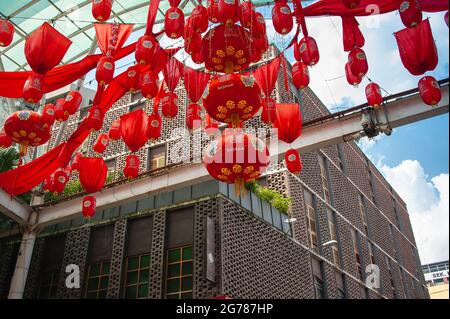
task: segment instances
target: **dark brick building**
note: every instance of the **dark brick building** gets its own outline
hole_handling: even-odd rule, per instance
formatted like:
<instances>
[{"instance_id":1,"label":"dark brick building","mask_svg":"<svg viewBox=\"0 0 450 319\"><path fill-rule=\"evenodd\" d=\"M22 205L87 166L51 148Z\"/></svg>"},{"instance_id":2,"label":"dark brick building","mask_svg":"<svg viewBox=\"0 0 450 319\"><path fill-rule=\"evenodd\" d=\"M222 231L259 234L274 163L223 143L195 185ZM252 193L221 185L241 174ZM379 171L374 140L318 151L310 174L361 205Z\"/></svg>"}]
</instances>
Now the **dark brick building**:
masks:
<instances>
[{"instance_id":1,"label":"dark brick building","mask_svg":"<svg viewBox=\"0 0 450 319\"><path fill-rule=\"evenodd\" d=\"M133 200L98 212L87 225L82 217L47 227L41 231L36 241L25 291L25 298L209 298L225 295L238 298L429 298L406 205L353 141L302 154L304 169L299 176L291 175L279 162L259 182L292 198L291 213L294 221L251 193L236 197L233 186L213 181L199 183L194 180L189 186ZM149 144L138 153L141 158L141 172L148 172L146 178L168 173L171 167L183 164L169 163L167 152L174 140L169 137L174 128L185 126L184 111L187 104L186 95L181 82L176 92L180 98L180 112L176 119L164 122L164 133L160 140ZM301 104L305 122L330 113L311 90L298 91L291 85L291 92L286 92L281 71L273 97L280 102L297 102ZM21 237L14 236L0 239L0 296L6 298ZM107 114L102 132L107 132L113 120L135 108L143 107L149 112L152 102L143 102L138 94L128 94L115 104ZM111 172L122 172L127 153L123 142L112 142L104 155ZM66 267L70 263L80 267L81 289L69 289L65 287ZM380 268L380 287L375 289L366 286L366 267L371 263ZM87 112L83 110L71 117L63 138L67 139ZM92 145L98 137L98 133L91 135L83 147L87 155L93 156ZM263 126L258 117L245 124L255 127ZM333 240L338 244L325 244Z\"/></svg>"}]
</instances>

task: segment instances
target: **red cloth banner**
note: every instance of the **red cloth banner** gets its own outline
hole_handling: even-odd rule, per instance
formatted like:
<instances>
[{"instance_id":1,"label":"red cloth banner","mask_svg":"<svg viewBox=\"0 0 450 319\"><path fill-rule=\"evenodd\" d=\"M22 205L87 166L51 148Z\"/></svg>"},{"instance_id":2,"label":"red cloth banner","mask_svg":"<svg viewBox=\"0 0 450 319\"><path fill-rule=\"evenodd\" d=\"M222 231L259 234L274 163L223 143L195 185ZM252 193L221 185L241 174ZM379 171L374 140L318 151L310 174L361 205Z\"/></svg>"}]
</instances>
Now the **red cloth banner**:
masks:
<instances>
[{"instance_id":1,"label":"red cloth banner","mask_svg":"<svg viewBox=\"0 0 450 319\"><path fill-rule=\"evenodd\" d=\"M173 92L178 84L180 78L182 74L183 66L178 60L173 57L171 57L168 63L165 64L162 70L163 72L164 78L168 87L169 91Z\"/></svg>"},{"instance_id":2,"label":"red cloth banner","mask_svg":"<svg viewBox=\"0 0 450 319\"><path fill-rule=\"evenodd\" d=\"M183 75L185 87L189 98L191 102L197 103L200 99L211 77L210 74L200 71L198 71L189 67L185 66Z\"/></svg>"},{"instance_id":3,"label":"red cloth banner","mask_svg":"<svg viewBox=\"0 0 450 319\"><path fill-rule=\"evenodd\" d=\"M254 76L266 97L270 97L275 85L277 80L281 62L281 55L268 63L264 65L257 68L253 73Z\"/></svg>"},{"instance_id":4,"label":"red cloth banner","mask_svg":"<svg viewBox=\"0 0 450 319\"><path fill-rule=\"evenodd\" d=\"M112 55L122 47L131 34L133 30L134 25L120 24L102 24L96 23L95 28L98 45L101 51L104 55L108 55L108 50Z\"/></svg>"},{"instance_id":5,"label":"red cloth banner","mask_svg":"<svg viewBox=\"0 0 450 319\"><path fill-rule=\"evenodd\" d=\"M343 39L344 51L347 52L351 51L355 47L363 48L365 41L364 37L359 28L359 24L355 17L347 16L342 16L343 35Z\"/></svg>"},{"instance_id":6,"label":"red cloth banner","mask_svg":"<svg viewBox=\"0 0 450 319\"><path fill-rule=\"evenodd\" d=\"M153 32L152 31L156 18L158 12L158 8L160 3L160 0L150 0L150 4L148 16L147 21L146 29L145 34L148 35L152 35Z\"/></svg>"},{"instance_id":7,"label":"red cloth banner","mask_svg":"<svg viewBox=\"0 0 450 319\"><path fill-rule=\"evenodd\" d=\"M409 72L414 75L420 75L425 73L425 72L434 70L438 63L437 49L433 37L430 25L428 20L425 20L415 28L406 28L396 33L395 34L402 63Z\"/></svg>"},{"instance_id":8,"label":"red cloth banner","mask_svg":"<svg viewBox=\"0 0 450 319\"><path fill-rule=\"evenodd\" d=\"M302 116L299 104L276 104L277 112L277 117L274 123L273 122L273 127L277 129L278 138L283 141L287 143L291 143L295 141L301 135L302 131Z\"/></svg>"}]
</instances>

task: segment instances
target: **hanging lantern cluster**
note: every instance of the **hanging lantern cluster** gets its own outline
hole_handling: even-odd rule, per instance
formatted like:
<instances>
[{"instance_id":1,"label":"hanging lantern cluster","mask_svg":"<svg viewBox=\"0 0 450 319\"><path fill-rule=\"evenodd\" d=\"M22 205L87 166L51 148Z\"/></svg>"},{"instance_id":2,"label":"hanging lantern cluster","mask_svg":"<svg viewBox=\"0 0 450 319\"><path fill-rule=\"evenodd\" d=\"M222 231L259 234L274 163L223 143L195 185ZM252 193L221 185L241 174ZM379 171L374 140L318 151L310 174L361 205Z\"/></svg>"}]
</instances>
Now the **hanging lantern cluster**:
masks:
<instances>
[{"instance_id":1,"label":"hanging lantern cluster","mask_svg":"<svg viewBox=\"0 0 450 319\"><path fill-rule=\"evenodd\" d=\"M184 14L182 10L178 6L181 0L169 0L170 8L166 11L165 15L164 26L165 33L168 37L172 39L176 39L180 38L183 34L184 28Z\"/></svg>"},{"instance_id":2,"label":"hanging lantern cluster","mask_svg":"<svg viewBox=\"0 0 450 319\"><path fill-rule=\"evenodd\" d=\"M80 157L78 166L79 174L79 178L81 185L86 192L90 194L95 193L101 190L105 183L107 176L108 171L107 166L103 158L85 157ZM96 200L93 196L86 196L83 200L82 209L82 213L85 218L88 219L92 218L95 214Z\"/></svg>"},{"instance_id":3,"label":"hanging lantern cluster","mask_svg":"<svg viewBox=\"0 0 450 319\"><path fill-rule=\"evenodd\" d=\"M10 45L12 43L14 35L14 27L12 23L7 20L1 19L0 20L0 47L6 47Z\"/></svg>"}]
</instances>

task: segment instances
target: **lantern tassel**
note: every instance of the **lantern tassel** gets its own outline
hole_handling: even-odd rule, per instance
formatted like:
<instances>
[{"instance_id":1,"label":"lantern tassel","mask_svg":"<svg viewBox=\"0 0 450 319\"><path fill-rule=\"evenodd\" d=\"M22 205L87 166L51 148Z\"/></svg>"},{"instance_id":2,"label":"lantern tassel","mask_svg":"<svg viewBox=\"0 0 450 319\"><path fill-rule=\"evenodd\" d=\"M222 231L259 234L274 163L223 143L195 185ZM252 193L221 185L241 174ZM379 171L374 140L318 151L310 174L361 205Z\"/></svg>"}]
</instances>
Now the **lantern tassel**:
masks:
<instances>
[{"instance_id":1,"label":"lantern tassel","mask_svg":"<svg viewBox=\"0 0 450 319\"><path fill-rule=\"evenodd\" d=\"M24 157L27 153L28 149L28 145L26 145L20 144L19 149L19 153L20 157Z\"/></svg>"},{"instance_id":2,"label":"lantern tassel","mask_svg":"<svg viewBox=\"0 0 450 319\"><path fill-rule=\"evenodd\" d=\"M235 181L235 194L238 198L242 193L242 195L246 195L247 191L244 184L245 184L244 178L240 177L237 177Z\"/></svg>"}]
</instances>

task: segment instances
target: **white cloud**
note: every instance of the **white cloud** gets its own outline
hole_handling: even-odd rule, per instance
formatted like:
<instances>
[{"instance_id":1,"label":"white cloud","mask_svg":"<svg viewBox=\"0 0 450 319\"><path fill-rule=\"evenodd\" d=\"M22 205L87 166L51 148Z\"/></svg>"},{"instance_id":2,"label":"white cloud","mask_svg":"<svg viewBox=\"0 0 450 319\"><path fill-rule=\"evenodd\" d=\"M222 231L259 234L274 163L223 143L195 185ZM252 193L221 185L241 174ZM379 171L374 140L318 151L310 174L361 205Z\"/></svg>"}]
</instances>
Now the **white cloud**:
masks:
<instances>
[{"instance_id":1,"label":"white cloud","mask_svg":"<svg viewBox=\"0 0 450 319\"><path fill-rule=\"evenodd\" d=\"M449 259L449 174L441 174L430 179L419 162L416 160L406 160L395 167L389 167L385 165L380 168L382 172L393 187L406 202L418 248L422 264L430 263Z\"/></svg>"},{"instance_id":2,"label":"white cloud","mask_svg":"<svg viewBox=\"0 0 450 319\"><path fill-rule=\"evenodd\" d=\"M362 137L358 142L359 147L363 150L363 152L367 154L367 152L381 140L386 135L380 135L376 136L374 138Z\"/></svg>"}]
</instances>

